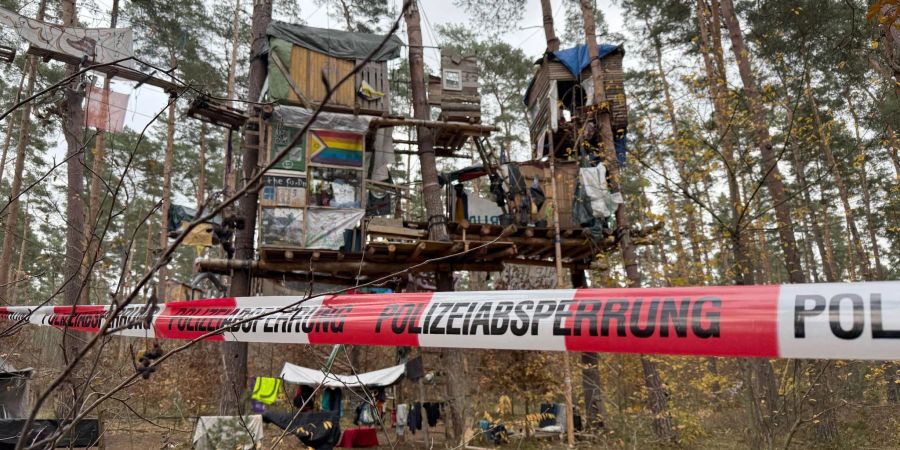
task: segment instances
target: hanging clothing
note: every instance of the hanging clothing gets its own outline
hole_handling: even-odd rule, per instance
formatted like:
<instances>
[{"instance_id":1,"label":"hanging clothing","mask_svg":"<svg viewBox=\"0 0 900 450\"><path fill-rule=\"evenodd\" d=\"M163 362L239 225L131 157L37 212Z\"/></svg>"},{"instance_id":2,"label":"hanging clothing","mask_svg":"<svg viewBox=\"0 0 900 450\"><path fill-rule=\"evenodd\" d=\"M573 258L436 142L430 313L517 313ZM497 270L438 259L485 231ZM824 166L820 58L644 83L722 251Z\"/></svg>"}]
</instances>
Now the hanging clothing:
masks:
<instances>
[{"instance_id":1,"label":"hanging clothing","mask_svg":"<svg viewBox=\"0 0 900 450\"><path fill-rule=\"evenodd\" d=\"M337 412L339 417L342 416L342 390L339 388L328 388L323 392L322 401L322 411L328 411Z\"/></svg>"},{"instance_id":2,"label":"hanging clothing","mask_svg":"<svg viewBox=\"0 0 900 450\"><path fill-rule=\"evenodd\" d=\"M614 146L617 160L620 167L624 166L626 161L627 149L627 128L621 128L616 131L614 138Z\"/></svg>"},{"instance_id":3,"label":"hanging clothing","mask_svg":"<svg viewBox=\"0 0 900 450\"><path fill-rule=\"evenodd\" d=\"M462 184L454 185L455 200L453 210L453 222L460 223L468 219L468 199Z\"/></svg>"},{"instance_id":4,"label":"hanging clothing","mask_svg":"<svg viewBox=\"0 0 900 450\"><path fill-rule=\"evenodd\" d=\"M281 389L282 380L280 378L264 377L258 377L255 379L253 392L251 399L267 405L273 404L277 398L277 394Z\"/></svg>"},{"instance_id":5,"label":"hanging clothing","mask_svg":"<svg viewBox=\"0 0 900 450\"><path fill-rule=\"evenodd\" d=\"M418 356L406 362L405 367L406 372L406 376L410 381L415 382L421 378L425 375L422 357Z\"/></svg>"},{"instance_id":6,"label":"hanging clothing","mask_svg":"<svg viewBox=\"0 0 900 450\"><path fill-rule=\"evenodd\" d=\"M410 430L414 435L417 430L422 430L422 409L420 403L417 402L412 405L407 421Z\"/></svg>"},{"instance_id":7,"label":"hanging clothing","mask_svg":"<svg viewBox=\"0 0 900 450\"><path fill-rule=\"evenodd\" d=\"M621 193L610 193L606 179L606 169L603 164L599 164L595 167L579 168L579 178L583 185L585 192L590 199L590 205L594 217L602 219L610 217L617 207L619 203L623 202Z\"/></svg>"},{"instance_id":8,"label":"hanging clothing","mask_svg":"<svg viewBox=\"0 0 900 450\"><path fill-rule=\"evenodd\" d=\"M440 403L431 402L427 402L423 404L426 415L427 422L429 427L435 427L437 423L440 418Z\"/></svg>"},{"instance_id":9,"label":"hanging clothing","mask_svg":"<svg viewBox=\"0 0 900 450\"><path fill-rule=\"evenodd\" d=\"M407 425L408 416L409 410L409 406L406 404L397 404L395 412L395 416L396 432L398 436L403 436Z\"/></svg>"},{"instance_id":10,"label":"hanging clothing","mask_svg":"<svg viewBox=\"0 0 900 450\"><path fill-rule=\"evenodd\" d=\"M311 398L315 391L313 387L311 386L302 385L297 388L292 402L294 408L306 411L313 409L313 402Z\"/></svg>"},{"instance_id":11,"label":"hanging clothing","mask_svg":"<svg viewBox=\"0 0 900 450\"><path fill-rule=\"evenodd\" d=\"M376 423L377 413L374 407L368 403L362 402L356 409L354 424L359 425L372 425Z\"/></svg>"}]
</instances>

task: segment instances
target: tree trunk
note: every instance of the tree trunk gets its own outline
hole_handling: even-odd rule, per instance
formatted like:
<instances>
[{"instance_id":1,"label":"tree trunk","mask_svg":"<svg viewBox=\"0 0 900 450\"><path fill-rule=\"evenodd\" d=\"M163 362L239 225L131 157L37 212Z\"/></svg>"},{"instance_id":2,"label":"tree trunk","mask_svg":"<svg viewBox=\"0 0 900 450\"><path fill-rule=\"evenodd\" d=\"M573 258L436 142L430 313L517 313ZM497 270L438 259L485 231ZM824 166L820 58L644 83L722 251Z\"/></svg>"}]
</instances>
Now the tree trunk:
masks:
<instances>
[{"instance_id":1,"label":"tree trunk","mask_svg":"<svg viewBox=\"0 0 900 450\"><path fill-rule=\"evenodd\" d=\"M446 241L450 240L446 225L446 219L438 178L434 148L434 138L432 129L419 126L417 130L418 154L422 179L424 203L428 224L428 233L431 240ZM421 120L430 120L430 108L427 103L425 80L426 74L424 65L420 16L417 4L412 2L405 13L409 45L409 59L412 99L414 118ZM465 445L465 431L469 429L468 422L473 420L468 403L468 384L465 372L465 356L460 349L448 349L445 354L448 360L447 372L449 377L450 409L452 421L452 439L455 444ZM453 272L439 271L435 273L438 291L454 291Z\"/></svg>"},{"instance_id":2,"label":"tree trunk","mask_svg":"<svg viewBox=\"0 0 900 450\"><path fill-rule=\"evenodd\" d=\"M791 151L793 159L795 175L800 186L805 210L810 227L820 255L822 259L823 271L825 277L828 282L836 282L838 278L837 268L834 262L832 252L830 246L826 245L831 239L826 240L824 231L819 221L817 211L817 207L812 201L806 176L806 165L798 148L793 148ZM791 114L790 109L787 113Z\"/></svg>"},{"instance_id":3,"label":"tree trunk","mask_svg":"<svg viewBox=\"0 0 900 450\"><path fill-rule=\"evenodd\" d=\"M230 100L229 105L234 107L237 62L239 41L240 10L241 0L235 0L235 8L232 23L231 50L226 89L226 97ZM232 144L233 131L229 129L226 133L227 144L223 170L223 188L226 194L234 192L235 182L233 174L233 142Z\"/></svg>"},{"instance_id":4,"label":"tree trunk","mask_svg":"<svg viewBox=\"0 0 900 450\"><path fill-rule=\"evenodd\" d=\"M837 188L844 211L844 215L850 234L850 245L856 254L858 266L866 280L872 280L870 269L867 263L867 256L862 246L853 211L851 207L841 173L833 154L828 133L825 129L809 83L804 91L811 109L821 148L833 180ZM807 72L807 83L810 77Z\"/></svg>"},{"instance_id":5,"label":"tree trunk","mask_svg":"<svg viewBox=\"0 0 900 450\"><path fill-rule=\"evenodd\" d=\"M7 118L7 127L3 145L2 154L0 157L0 184L1 186L7 161L8 153L12 140L12 135L15 130L15 115L9 115ZM15 97L12 104L18 104L27 79L30 72L27 65L31 59L30 57L26 59L26 65L19 82Z\"/></svg>"},{"instance_id":6,"label":"tree trunk","mask_svg":"<svg viewBox=\"0 0 900 450\"><path fill-rule=\"evenodd\" d=\"M599 370L599 354L590 352L582 352L581 357L581 365L582 387L584 398L583 422L586 429L604 429L606 412L602 391L602 383ZM587 282L584 270L571 269L570 276L573 288L587 288Z\"/></svg>"},{"instance_id":7,"label":"tree trunk","mask_svg":"<svg viewBox=\"0 0 900 450\"><path fill-rule=\"evenodd\" d=\"M200 128L198 163L198 176L196 196L197 200L197 206L198 212L202 210L205 202L206 186L206 126L204 122Z\"/></svg>"},{"instance_id":8,"label":"tree trunk","mask_svg":"<svg viewBox=\"0 0 900 450\"><path fill-rule=\"evenodd\" d=\"M680 143L680 132L674 103L671 96L670 85L667 79L662 59L662 45L658 38L652 39L655 52L658 75L663 91L663 98L670 124L673 153L673 159L683 186L688 189L692 184L691 178L686 167L685 160L688 156ZM701 266L700 257L699 239L697 235L697 226L693 204L685 204L683 214L686 221L686 229L691 250L690 264L686 269L685 276L689 284L697 284L699 280L697 276L697 272ZM650 25L647 21L648 34L650 31Z\"/></svg>"},{"instance_id":9,"label":"tree trunk","mask_svg":"<svg viewBox=\"0 0 900 450\"><path fill-rule=\"evenodd\" d=\"M891 125L887 125L886 130L890 144L889 152L895 171L897 181L900 182L900 140L898 138L896 133Z\"/></svg>"},{"instance_id":10,"label":"tree trunk","mask_svg":"<svg viewBox=\"0 0 900 450\"><path fill-rule=\"evenodd\" d=\"M721 7L724 20L729 32L733 50L738 66L743 85L754 133L754 137L762 158L762 172L765 177L765 183L773 203L781 245L785 260L785 264L791 283L804 283L805 278L801 265L795 237L791 209L782 181L783 177L780 170L777 166L778 158L774 150L762 108L762 101L751 66L749 50L745 45L742 31L732 4L732 0L721 0Z\"/></svg>"},{"instance_id":11,"label":"tree trunk","mask_svg":"<svg viewBox=\"0 0 900 450\"><path fill-rule=\"evenodd\" d=\"M866 166L866 150L863 144L860 133L859 118L853 102L852 95L848 89L843 92L850 113L853 121L856 143L859 154L859 164L860 166L858 171L863 199L864 212L866 220L866 227L872 250L875 266L874 279L880 280L884 279L885 274L885 270L881 260L880 247L878 243L877 232L877 225L872 214L872 205Z\"/></svg>"},{"instance_id":12,"label":"tree trunk","mask_svg":"<svg viewBox=\"0 0 900 450\"><path fill-rule=\"evenodd\" d=\"M667 401L661 390L654 386L659 380L656 364L641 358L645 381L651 394L649 401L654 418L654 428L661 439L673 442L678 441L677 433L667 410ZM594 104L599 105L607 102L602 69L598 53L594 17L594 9L591 0L580 0L586 40L591 67L594 90ZM641 275L638 267L636 251L630 232L630 221L627 215L625 203L620 203L615 213L617 231L620 236L620 243L628 286L634 288L641 287ZM616 157L609 109L599 111L597 117L599 124L609 181L610 192L620 192L620 185L618 161Z\"/></svg>"},{"instance_id":13,"label":"tree trunk","mask_svg":"<svg viewBox=\"0 0 900 450\"><path fill-rule=\"evenodd\" d=\"M607 414L603 394L602 382L599 369L600 358L598 353L585 352L581 353L582 377L582 386L584 398L584 425L586 429L604 429Z\"/></svg>"},{"instance_id":14,"label":"tree trunk","mask_svg":"<svg viewBox=\"0 0 900 450\"><path fill-rule=\"evenodd\" d=\"M93 261L99 254L100 244L96 235L96 225L101 204L99 193L104 167L106 154L105 149L105 130L98 129L95 138L95 146L90 181L88 211L88 218L85 228L84 237L86 241L85 247L88 254ZM101 110L101 123L108 122L110 77L106 76L103 83ZM83 293L82 303L90 303L91 272L89 268L85 273L85 286ZM119 0L113 0L111 13L110 28L116 28L118 14ZM87 266L90 267L92 261L89 261Z\"/></svg>"},{"instance_id":15,"label":"tree trunk","mask_svg":"<svg viewBox=\"0 0 900 450\"><path fill-rule=\"evenodd\" d=\"M894 404L900 404L900 363L896 362L884 362L884 379L886 386L886 398L889 403Z\"/></svg>"},{"instance_id":16,"label":"tree trunk","mask_svg":"<svg viewBox=\"0 0 900 450\"><path fill-rule=\"evenodd\" d=\"M430 240L448 241L449 237L446 227L446 221L436 165L433 130L426 127L418 126L417 130L418 152L420 163L423 188L423 195L429 230L429 236ZM416 4L411 4L405 15L409 39L409 62L411 77L411 91L413 99L414 119L429 120L431 115L426 99L425 76L420 19L418 8Z\"/></svg>"},{"instance_id":17,"label":"tree trunk","mask_svg":"<svg viewBox=\"0 0 900 450\"><path fill-rule=\"evenodd\" d=\"M171 188L172 168L174 156L174 144L175 122L176 103L174 98L170 98L170 103L168 109L166 144L163 169L162 203L161 210L161 225L159 241L159 248L162 253L168 246L168 228L169 216L171 205ZM169 301L167 289L167 262L164 261L158 272L158 296L163 301ZM173 56L172 64L174 68L175 61Z\"/></svg>"},{"instance_id":18,"label":"tree trunk","mask_svg":"<svg viewBox=\"0 0 900 450\"><path fill-rule=\"evenodd\" d=\"M675 266L677 282L672 284L672 277L667 275L668 281L670 285L682 286L687 284L688 274L687 260L679 217L677 209L678 204L675 199L671 185L668 177L664 177L663 180L666 197L666 210L671 227L672 237L676 260ZM656 152L658 163L661 167L665 167L665 162L663 158L662 152ZM652 133L648 133L650 142L655 148L657 144L656 139Z\"/></svg>"},{"instance_id":19,"label":"tree trunk","mask_svg":"<svg viewBox=\"0 0 900 450\"><path fill-rule=\"evenodd\" d=\"M80 89L80 80L75 78L65 86L65 97L63 109L63 133L66 139L67 173L66 212L66 248L64 270L64 278L67 283L64 289L64 302L68 305L78 304L83 286L83 259L85 255L83 235L85 217L84 190L84 158L80 154L84 149L83 136L84 113L82 109L83 93ZM59 388L55 408L57 417L67 417L70 413L79 409L82 399L76 393L81 382L77 369L64 382ZM68 364L69 358L78 353L79 348L78 339L72 331L64 330L62 337L62 357L61 366ZM77 26L76 0L62 0L62 21L64 26ZM74 75L78 70L78 65L68 64L66 68L66 76Z\"/></svg>"},{"instance_id":20,"label":"tree trunk","mask_svg":"<svg viewBox=\"0 0 900 450\"><path fill-rule=\"evenodd\" d=\"M721 44L718 4L717 0L712 0L712 24L710 24L704 0L697 0L697 19L699 24L701 53L709 85L710 97L714 107L714 120L719 135L720 151L725 167L733 222L729 231L732 251L734 255L734 263L730 266L736 285L752 285L752 263L747 250L744 220L741 215L744 208L737 176L737 164L734 157L733 140L726 99L727 92L727 82ZM710 27L715 28L711 33Z\"/></svg>"},{"instance_id":21,"label":"tree trunk","mask_svg":"<svg viewBox=\"0 0 900 450\"><path fill-rule=\"evenodd\" d=\"M222 388L220 408L220 414L234 414L242 410L242 403L247 381L247 343L233 342L223 342L222 351L226 381ZM259 98L267 73L266 59L260 56L266 45L266 30L272 18L272 0L254 0L251 33L250 69L248 85L248 98L255 101ZM240 217L244 220L245 226L235 232L235 258L249 260L254 258L254 239L258 198L258 190L251 189L240 199L237 211ZM257 170L260 143L258 122L248 122L245 129L242 163L244 183L248 182ZM251 279L249 271L235 270L232 274L229 295L233 297L248 296L251 292ZM251 107L249 117L259 117L255 107Z\"/></svg>"},{"instance_id":22,"label":"tree trunk","mask_svg":"<svg viewBox=\"0 0 900 450\"><path fill-rule=\"evenodd\" d=\"M560 42L557 36L555 35L554 24L551 1L549 0L540 0L542 15L543 26L546 40L547 52L551 52L558 51L560 46Z\"/></svg>"},{"instance_id":23,"label":"tree trunk","mask_svg":"<svg viewBox=\"0 0 900 450\"><path fill-rule=\"evenodd\" d=\"M647 355L640 355L640 360L648 396L648 402L653 416L652 425L654 432L659 438L669 442L677 442L678 437L675 428L674 420L668 412L667 401L669 394L663 386L659 376L658 369L655 362L650 359Z\"/></svg>"},{"instance_id":24,"label":"tree trunk","mask_svg":"<svg viewBox=\"0 0 900 450\"><path fill-rule=\"evenodd\" d=\"M23 267L26 250L26 245L28 238L28 228L27 224L23 229L16 268L11 277L14 283L11 287L12 291L11 297L9 303L12 305L16 305L18 301L18 294L20 289L29 287L27 282L25 282L20 284L19 281L24 279ZM28 206L26 203L23 209L23 223L28 224Z\"/></svg>"},{"instance_id":25,"label":"tree trunk","mask_svg":"<svg viewBox=\"0 0 900 450\"><path fill-rule=\"evenodd\" d=\"M4 221L4 233L0 255L0 300L5 301L9 300L7 293L10 286L9 268L13 266L12 261L13 245L18 238L17 231L19 207L22 184L22 178L24 170L29 130L31 119L32 102L27 102L21 108L20 122L16 147L16 158L10 192L10 201L7 216ZM36 76L37 57L29 56L27 60L27 83L24 96L29 97L33 94ZM43 16L45 1L42 1L37 20L42 20Z\"/></svg>"}]
</instances>

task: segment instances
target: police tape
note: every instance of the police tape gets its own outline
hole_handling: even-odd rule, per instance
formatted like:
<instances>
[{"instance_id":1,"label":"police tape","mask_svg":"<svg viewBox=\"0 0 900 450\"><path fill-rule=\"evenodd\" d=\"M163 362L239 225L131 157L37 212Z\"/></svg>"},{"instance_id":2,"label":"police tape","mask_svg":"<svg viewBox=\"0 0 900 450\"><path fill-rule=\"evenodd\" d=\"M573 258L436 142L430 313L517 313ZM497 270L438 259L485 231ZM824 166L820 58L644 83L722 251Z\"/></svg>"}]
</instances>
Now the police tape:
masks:
<instances>
[{"instance_id":1,"label":"police tape","mask_svg":"<svg viewBox=\"0 0 900 450\"><path fill-rule=\"evenodd\" d=\"M718 356L889 360L900 359L900 281L856 283L625 289L592 289L341 295L304 299L289 296L225 298L169 303L157 306L131 305L110 319L109 306L0 307L0 319L96 333L108 320L115 334L147 338L195 339L212 332L208 340L301 344L335 344L555 351L575 351Z\"/></svg>"}]
</instances>

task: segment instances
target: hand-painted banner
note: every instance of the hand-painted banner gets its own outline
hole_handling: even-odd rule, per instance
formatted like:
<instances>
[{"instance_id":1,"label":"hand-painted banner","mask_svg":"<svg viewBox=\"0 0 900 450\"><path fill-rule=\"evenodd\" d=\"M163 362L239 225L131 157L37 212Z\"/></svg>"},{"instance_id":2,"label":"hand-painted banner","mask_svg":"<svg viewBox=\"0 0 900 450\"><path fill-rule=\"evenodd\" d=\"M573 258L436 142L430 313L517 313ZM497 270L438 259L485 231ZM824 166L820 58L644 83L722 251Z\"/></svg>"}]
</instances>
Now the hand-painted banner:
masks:
<instances>
[{"instance_id":1,"label":"hand-painted banner","mask_svg":"<svg viewBox=\"0 0 900 450\"><path fill-rule=\"evenodd\" d=\"M249 342L440 347L491 349L577 351L721 356L891 360L900 359L900 281L863 283L630 289L592 289L347 295L322 297L305 300L290 296L209 299L160 305L148 311L145 305L131 305L114 319L112 326L121 335L177 339L195 339L213 331L208 339ZM68 307L0 307L0 318L6 325L13 321L96 332L107 321L107 305ZM263 313L267 316L240 322Z\"/></svg>"},{"instance_id":2,"label":"hand-painted banner","mask_svg":"<svg viewBox=\"0 0 900 450\"><path fill-rule=\"evenodd\" d=\"M0 25L14 28L19 35L33 46L38 48L68 55L79 59L84 58L89 62L97 64L111 63L117 60L133 56L133 34L131 29L83 28L68 27L48 23L25 17L7 9L0 8ZM133 69L135 63L131 60L120 62L120 64Z\"/></svg>"}]
</instances>

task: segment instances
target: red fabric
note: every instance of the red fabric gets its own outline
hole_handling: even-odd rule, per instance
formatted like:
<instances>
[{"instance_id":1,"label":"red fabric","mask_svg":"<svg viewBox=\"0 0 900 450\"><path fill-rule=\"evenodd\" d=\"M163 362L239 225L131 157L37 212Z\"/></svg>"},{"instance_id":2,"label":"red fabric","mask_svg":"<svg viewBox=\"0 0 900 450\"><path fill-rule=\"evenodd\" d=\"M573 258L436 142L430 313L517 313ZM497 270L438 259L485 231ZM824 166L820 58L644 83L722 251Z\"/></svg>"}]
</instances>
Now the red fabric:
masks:
<instances>
[{"instance_id":1,"label":"red fabric","mask_svg":"<svg viewBox=\"0 0 900 450\"><path fill-rule=\"evenodd\" d=\"M337 447L350 448L357 448L374 447L379 445L377 434L377 430L374 428L369 427L365 428L356 428L344 430L340 441Z\"/></svg>"},{"instance_id":2,"label":"red fabric","mask_svg":"<svg viewBox=\"0 0 900 450\"><path fill-rule=\"evenodd\" d=\"M89 84L86 90L86 110L85 115L86 125L89 127L115 132L122 132L129 99L129 94L118 93L111 90L105 90Z\"/></svg>"}]
</instances>

